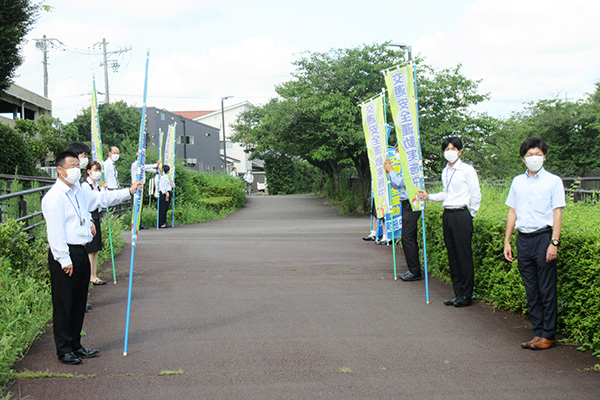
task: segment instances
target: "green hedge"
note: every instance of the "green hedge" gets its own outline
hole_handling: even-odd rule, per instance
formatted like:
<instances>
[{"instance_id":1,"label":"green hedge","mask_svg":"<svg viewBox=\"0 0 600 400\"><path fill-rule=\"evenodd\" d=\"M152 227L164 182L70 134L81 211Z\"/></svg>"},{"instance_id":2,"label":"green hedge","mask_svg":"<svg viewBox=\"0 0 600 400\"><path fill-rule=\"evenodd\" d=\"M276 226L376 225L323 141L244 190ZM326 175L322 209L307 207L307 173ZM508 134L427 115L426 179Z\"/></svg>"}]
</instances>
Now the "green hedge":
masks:
<instances>
[{"instance_id":1,"label":"green hedge","mask_svg":"<svg viewBox=\"0 0 600 400\"><path fill-rule=\"evenodd\" d=\"M600 205L569 202L563 213L563 222L558 260L558 331L569 340L581 343L580 349L593 350L595 355L600 355ZM503 255L503 247L508 207L504 205L508 189L504 188L482 186L482 206L474 220L473 250L475 267L475 282L474 297L511 312L527 314L527 308L525 292L517 266L516 256L512 263L507 262ZM429 202L425 213L427 240L428 267L433 276L439 277L450 284L450 277L445 246L443 240L441 203ZM515 234L512 240L513 252L516 253Z\"/></svg>"}]
</instances>

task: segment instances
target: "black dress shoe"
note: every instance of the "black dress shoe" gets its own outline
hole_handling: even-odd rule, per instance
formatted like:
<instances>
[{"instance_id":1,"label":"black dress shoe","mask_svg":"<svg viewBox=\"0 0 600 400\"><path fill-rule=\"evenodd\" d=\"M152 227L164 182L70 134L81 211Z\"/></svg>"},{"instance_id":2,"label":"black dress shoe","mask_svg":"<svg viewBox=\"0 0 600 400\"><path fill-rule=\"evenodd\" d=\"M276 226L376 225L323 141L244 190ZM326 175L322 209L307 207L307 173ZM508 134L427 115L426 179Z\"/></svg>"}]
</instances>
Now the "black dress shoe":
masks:
<instances>
[{"instance_id":1,"label":"black dress shoe","mask_svg":"<svg viewBox=\"0 0 600 400\"><path fill-rule=\"evenodd\" d=\"M456 295L453 299L445 300L444 303L447 306L454 306L456 301L458 300L458 298Z\"/></svg>"},{"instance_id":2,"label":"black dress shoe","mask_svg":"<svg viewBox=\"0 0 600 400\"><path fill-rule=\"evenodd\" d=\"M82 358L76 355L72 352L71 353L67 353L63 355L59 355L58 357L59 361L65 364L72 365L78 364L82 362Z\"/></svg>"},{"instance_id":3,"label":"black dress shoe","mask_svg":"<svg viewBox=\"0 0 600 400\"><path fill-rule=\"evenodd\" d=\"M417 281L423 279L422 275L416 275L411 272L412 271L407 271L406 273L399 275L399 277L401 280L410 282L411 281Z\"/></svg>"},{"instance_id":4,"label":"black dress shoe","mask_svg":"<svg viewBox=\"0 0 600 400\"><path fill-rule=\"evenodd\" d=\"M96 349L91 350L84 347L81 347L80 349L73 352L74 355L81 358L91 358L95 357L99 354L100 350Z\"/></svg>"},{"instance_id":5,"label":"black dress shoe","mask_svg":"<svg viewBox=\"0 0 600 400\"><path fill-rule=\"evenodd\" d=\"M472 300L470 297L462 296L461 296L454 302L454 306L457 307L466 307L471 305L472 304Z\"/></svg>"},{"instance_id":6,"label":"black dress shoe","mask_svg":"<svg viewBox=\"0 0 600 400\"><path fill-rule=\"evenodd\" d=\"M85 312L88 312L92 310L92 305L88 303L87 305L86 303Z\"/></svg>"}]
</instances>

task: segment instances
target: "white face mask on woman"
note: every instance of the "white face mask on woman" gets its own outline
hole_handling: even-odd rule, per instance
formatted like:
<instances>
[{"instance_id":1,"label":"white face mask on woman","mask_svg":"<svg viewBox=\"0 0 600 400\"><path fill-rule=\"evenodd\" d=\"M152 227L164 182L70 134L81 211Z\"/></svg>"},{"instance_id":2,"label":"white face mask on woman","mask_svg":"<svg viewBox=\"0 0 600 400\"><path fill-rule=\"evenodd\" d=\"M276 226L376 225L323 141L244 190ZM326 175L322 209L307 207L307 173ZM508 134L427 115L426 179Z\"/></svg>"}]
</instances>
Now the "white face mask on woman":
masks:
<instances>
[{"instance_id":1,"label":"white face mask on woman","mask_svg":"<svg viewBox=\"0 0 600 400\"><path fill-rule=\"evenodd\" d=\"M537 172L542 168L544 160L544 156L535 155L531 156L525 157L525 163L528 169L532 172Z\"/></svg>"},{"instance_id":2,"label":"white face mask on woman","mask_svg":"<svg viewBox=\"0 0 600 400\"><path fill-rule=\"evenodd\" d=\"M92 171L91 176L92 179L97 182L100 180L101 180L102 174L102 172L100 171Z\"/></svg>"},{"instance_id":3,"label":"white face mask on woman","mask_svg":"<svg viewBox=\"0 0 600 400\"><path fill-rule=\"evenodd\" d=\"M452 164L457 161L458 157L459 159L458 151L456 150L447 150L444 152L444 156L447 161L451 164Z\"/></svg>"}]
</instances>

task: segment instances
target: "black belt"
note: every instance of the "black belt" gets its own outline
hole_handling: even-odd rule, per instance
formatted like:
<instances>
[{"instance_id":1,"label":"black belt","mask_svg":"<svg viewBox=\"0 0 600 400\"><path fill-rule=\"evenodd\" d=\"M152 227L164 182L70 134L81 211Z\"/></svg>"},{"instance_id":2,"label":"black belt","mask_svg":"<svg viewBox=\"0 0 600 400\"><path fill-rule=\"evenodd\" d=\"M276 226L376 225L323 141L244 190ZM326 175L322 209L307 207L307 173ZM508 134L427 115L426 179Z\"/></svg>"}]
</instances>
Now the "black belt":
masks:
<instances>
[{"instance_id":1,"label":"black belt","mask_svg":"<svg viewBox=\"0 0 600 400\"><path fill-rule=\"evenodd\" d=\"M548 226L544 228L542 228L540 229L529 233L519 232L519 235L522 235L526 237L533 237L542 234L552 232L552 227Z\"/></svg>"},{"instance_id":2,"label":"black belt","mask_svg":"<svg viewBox=\"0 0 600 400\"><path fill-rule=\"evenodd\" d=\"M465 207L457 208L444 208L444 212L456 212L468 210L466 206Z\"/></svg>"},{"instance_id":3,"label":"black belt","mask_svg":"<svg viewBox=\"0 0 600 400\"><path fill-rule=\"evenodd\" d=\"M76 247L85 248L85 245L77 244L68 244L69 247Z\"/></svg>"}]
</instances>

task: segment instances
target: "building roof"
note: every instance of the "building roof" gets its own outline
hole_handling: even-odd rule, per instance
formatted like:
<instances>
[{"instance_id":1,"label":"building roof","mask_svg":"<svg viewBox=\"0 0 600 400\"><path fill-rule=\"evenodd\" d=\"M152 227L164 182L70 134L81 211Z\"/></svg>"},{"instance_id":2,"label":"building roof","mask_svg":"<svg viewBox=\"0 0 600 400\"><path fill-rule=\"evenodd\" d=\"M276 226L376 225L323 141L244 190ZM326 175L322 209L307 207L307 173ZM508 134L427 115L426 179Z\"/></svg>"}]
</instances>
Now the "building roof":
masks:
<instances>
[{"instance_id":1,"label":"building roof","mask_svg":"<svg viewBox=\"0 0 600 400\"><path fill-rule=\"evenodd\" d=\"M212 113L216 111L217 110L207 110L203 111L199 110L200 111L171 111L174 113L183 116L184 118L193 119Z\"/></svg>"}]
</instances>

